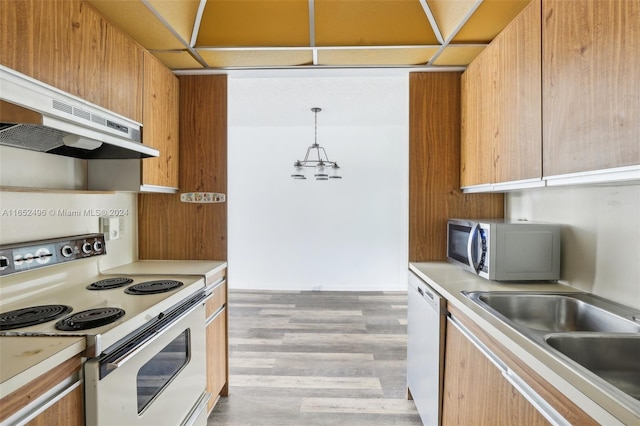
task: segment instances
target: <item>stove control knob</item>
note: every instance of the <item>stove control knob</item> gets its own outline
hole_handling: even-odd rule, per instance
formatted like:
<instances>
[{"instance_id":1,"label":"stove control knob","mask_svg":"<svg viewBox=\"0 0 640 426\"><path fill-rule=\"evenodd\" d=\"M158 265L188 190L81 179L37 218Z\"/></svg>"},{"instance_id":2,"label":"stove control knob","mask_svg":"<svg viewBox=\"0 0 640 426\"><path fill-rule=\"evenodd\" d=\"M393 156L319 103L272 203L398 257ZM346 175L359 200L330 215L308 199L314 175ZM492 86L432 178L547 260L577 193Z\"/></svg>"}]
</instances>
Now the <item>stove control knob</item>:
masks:
<instances>
[{"instance_id":1,"label":"stove control knob","mask_svg":"<svg viewBox=\"0 0 640 426\"><path fill-rule=\"evenodd\" d=\"M36 251L35 255L35 259L37 263L43 265L43 264L47 264L51 259L52 255L48 249L46 248L41 248Z\"/></svg>"},{"instance_id":2,"label":"stove control knob","mask_svg":"<svg viewBox=\"0 0 640 426\"><path fill-rule=\"evenodd\" d=\"M64 245L61 250L61 254L66 258L68 258L72 256L74 251L72 247L68 245Z\"/></svg>"},{"instance_id":3,"label":"stove control knob","mask_svg":"<svg viewBox=\"0 0 640 426\"><path fill-rule=\"evenodd\" d=\"M82 245L82 251L86 254L87 254L91 253L92 249L92 245L90 243L86 242Z\"/></svg>"},{"instance_id":4,"label":"stove control knob","mask_svg":"<svg viewBox=\"0 0 640 426\"><path fill-rule=\"evenodd\" d=\"M101 241L95 241L93 245L93 249L97 252L98 252L102 251L103 245Z\"/></svg>"},{"instance_id":5,"label":"stove control knob","mask_svg":"<svg viewBox=\"0 0 640 426\"><path fill-rule=\"evenodd\" d=\"M5 256L0 256L0 271L3 270L7 269L9 266L9 259Z\"/></svg>"}]
</instances>

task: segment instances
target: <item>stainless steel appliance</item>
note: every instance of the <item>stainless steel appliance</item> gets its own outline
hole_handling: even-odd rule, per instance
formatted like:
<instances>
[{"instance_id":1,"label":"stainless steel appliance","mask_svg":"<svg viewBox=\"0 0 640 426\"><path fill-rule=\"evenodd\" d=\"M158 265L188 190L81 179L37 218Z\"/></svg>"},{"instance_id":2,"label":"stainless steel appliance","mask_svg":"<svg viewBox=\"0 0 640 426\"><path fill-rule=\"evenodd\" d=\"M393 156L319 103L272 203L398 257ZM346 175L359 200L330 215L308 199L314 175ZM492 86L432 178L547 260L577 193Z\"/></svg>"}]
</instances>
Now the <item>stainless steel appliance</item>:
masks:
<instances>
[{"instance_id":1,"label":"stainless steel appliance","mask_svg":"<svg viewBox=\"0 0 640 426\"><path fill-rule=\"evenodd\" d=\"M446 300L431 288L413 273L409 271L408 300L408 321L407 330L408 334L407 349L407 382L410 395L414 401L424 425L439 425L441 421L442 398L444 378L444 346L447 314L446 307Z\"/></svg>"},{"instance_id":2,"label":"stainless steel appliance","mask_svg":"<svg viewBox=\"0 0 640 426\"><path fill-rule=\"evenodd\" d=\"M447 226L447 257L448 261L489 280L503 281L558 280L560 275L561 226L557 224L523 221L463 219L449 219Z\"/></svg>"},{"instance_id":3,"label":"stainless steel appliance","mask_svg":"<svg viewBox=\"0 0 640 426\"><path fill-rule=\"evenodd\" d=\"M105 275L98 273L96 257L104 254L108 248L101 233L0 247L0 272L3 276L0 306L0 336L82 336L86 338L86 360L84 364L86 421L88 425L111 425L206 424L206 405L210 395L205 391L206 369L205 304L207 297L204 279L197 276L151 275L133 277ZM75 260L86 262L83 266L74 268ZM48 271L39 270L46 266Z\"/></svg>"}]
</instances>

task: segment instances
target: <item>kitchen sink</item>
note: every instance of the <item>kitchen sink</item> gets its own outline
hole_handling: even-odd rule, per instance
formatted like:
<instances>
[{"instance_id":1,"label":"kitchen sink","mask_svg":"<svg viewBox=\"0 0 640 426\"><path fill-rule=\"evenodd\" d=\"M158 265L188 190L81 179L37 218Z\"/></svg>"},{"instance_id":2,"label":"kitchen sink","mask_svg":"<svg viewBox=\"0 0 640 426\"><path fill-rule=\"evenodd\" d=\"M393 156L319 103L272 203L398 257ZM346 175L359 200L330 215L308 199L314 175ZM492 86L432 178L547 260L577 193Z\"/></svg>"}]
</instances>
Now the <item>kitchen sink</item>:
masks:
<instances>
[{"instance_id":1,"label":"kitchen sink","mask_svg":"<svg viewBox=\"0 0 640 426\"><path fill-rule=\"evenodd\" d=\"M639 311L589 293L578 292L470 291L461 293L495 317L541 347L549 354L566 365L573 371L610 393L620 401L624 400L635 411L640 413L640 315Z\"/></svg>"},{"instance_id":2,"label":"kitchen sink","mask_svg":"<svg viewBox=\"0 0 640 426\"><path fill-rule=\"evenodd\" d=\"M598 332L640 332L640 324L625 317L621 306L587 293L545 293L481 292L471 292L467 295L472 299L498 313L509 321L528 329L549 332L591 331Z\"/></svg>"},{"instance_id":3,"label":"kitchen sink","mask_svg":"<svg viewBox=\"0 0 640 426\"><path fill-rule=\"evenodd\" d=\"M574 334L552 334L546 337L547 344L570 359L584 367L633 398L640 400L640 335L625 334L617 335L585 334L578 333Z\"/></svg>"}]
</instances>

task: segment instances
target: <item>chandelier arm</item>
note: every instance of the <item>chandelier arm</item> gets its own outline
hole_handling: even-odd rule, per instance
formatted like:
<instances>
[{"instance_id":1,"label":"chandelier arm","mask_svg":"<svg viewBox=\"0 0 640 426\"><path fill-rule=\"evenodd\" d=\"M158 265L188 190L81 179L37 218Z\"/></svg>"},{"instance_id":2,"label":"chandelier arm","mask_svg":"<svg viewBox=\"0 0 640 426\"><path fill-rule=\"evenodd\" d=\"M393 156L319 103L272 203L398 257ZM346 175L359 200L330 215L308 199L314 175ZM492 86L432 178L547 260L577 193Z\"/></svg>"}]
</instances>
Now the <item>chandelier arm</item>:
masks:
<instances>
[{"instance_id":1,"label":"chandelier arm","mask_svg":"<svg viewBox=\"0 0 640 426\"><path fill-rule=\"evenodd\" d=\"M330 161L327 154L325 149L323 147L319 147L318 151L319 155L320 158L320 148L324 154L324 156L326 160L325 162L330 162Z\"/></svg>"},{"instance_id":2,"label":"chandelier arm","mask_svg":"<svg viewBox=\"0 0 640 426\"><path fill-rule=\"evenodd\" d=\"M307 148L306 154L304 158L303 163L307 163L309 161L308 159L312 148L313 148L312 146Z\"/></svg>"}]
</instances>

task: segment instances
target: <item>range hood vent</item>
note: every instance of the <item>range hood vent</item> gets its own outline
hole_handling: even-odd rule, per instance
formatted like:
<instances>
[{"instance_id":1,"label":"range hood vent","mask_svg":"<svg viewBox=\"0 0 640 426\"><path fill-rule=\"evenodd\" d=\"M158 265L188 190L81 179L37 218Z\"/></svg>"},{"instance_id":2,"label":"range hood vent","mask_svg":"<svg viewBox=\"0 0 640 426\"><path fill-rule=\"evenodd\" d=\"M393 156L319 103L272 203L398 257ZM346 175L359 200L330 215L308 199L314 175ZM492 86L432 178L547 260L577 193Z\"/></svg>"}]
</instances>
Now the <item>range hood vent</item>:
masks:
<instances>
[{"instance_id":1,"label":"range hood vent","mask_svg":"<svg viewBox=\"0 0 640 426\"><path fill-rule=\"evenodd\" d=\"M136 159L159 156L158 150L141 144L141 124L26 76L0 65L0 144L14 147L84 159Z\"/></svg>"}]
</instances>

